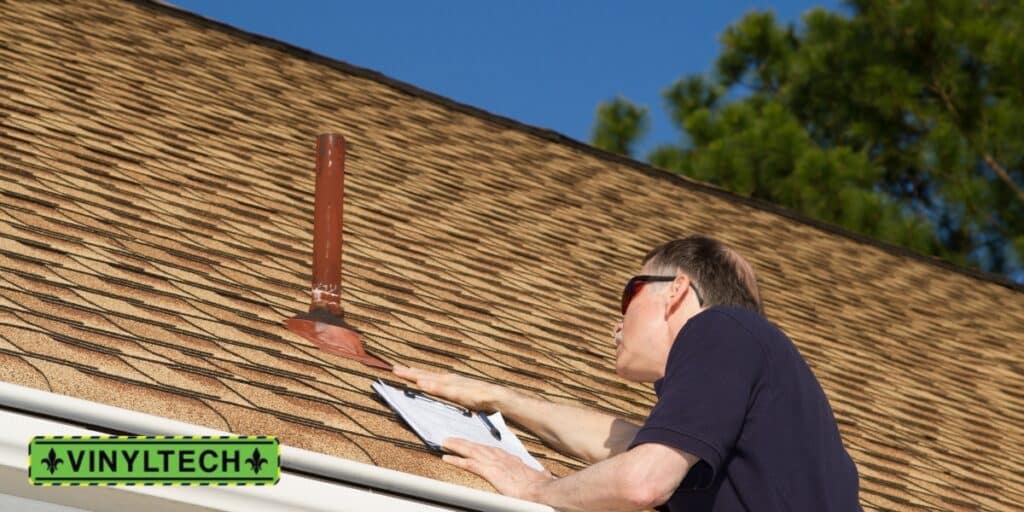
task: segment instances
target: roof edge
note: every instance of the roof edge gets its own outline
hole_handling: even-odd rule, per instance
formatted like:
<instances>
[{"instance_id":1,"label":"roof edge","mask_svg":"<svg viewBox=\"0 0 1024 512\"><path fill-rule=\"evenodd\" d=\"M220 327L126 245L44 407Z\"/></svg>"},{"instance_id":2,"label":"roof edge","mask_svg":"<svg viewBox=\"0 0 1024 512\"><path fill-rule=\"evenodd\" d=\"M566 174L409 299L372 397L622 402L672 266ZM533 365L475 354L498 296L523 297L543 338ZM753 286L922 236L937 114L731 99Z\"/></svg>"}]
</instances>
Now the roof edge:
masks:
<instances>
[{"instance_id":1,"label":"roof edge","mask_svg":"<svg viewBox=\"0 0 1024 512\"><path fill-rule=\"evenodd\" d=\"M516 512L554 512L551 507L510 497L329 455L281 444L281 470L347 484L361 485L385 495L392 494L469 510ZM31 413L46 418L68 421L88 429L136 435L232 435L232 433L57 393L0 381L0 408Z\"/></svg>"},{"instance_id":2,"label":"roof edge","mask_svg":"<svg viewBox=\"0 0 1024 512\"><path fill-rule=\"evenodd\" d=\"M282 510L300 510L308 512L334 512L331 503L346 503L353 510L387 510L393 512L445 512L462 509L387 494L351 485L339 484L335 481L314 475L307 476L289 471L282 474L280 479L274 486L148 486L136 485L91 487L87 486L65 486L58 492L53 492L54 487L31 485L25 477L25 449L27 440L39 435L95 436L113 434L102 428L90 428L74 422L0 406L0 423L11 427L0 430L0 509L5 510L2 496L10 495L45 503L72 507L74 511L109 512L122 512L126 510L158 510L166 512L275 512ZM27 507L9 508L19 510Z\"/></svg>"},{"instance_id":3,"label":"roof edge","mask_svg":"<svg viewBox=\"0 0 1024 512\"><path fill-rule=\"evenodd\" d=\"M143 7L160 9L172 15L180 16L211 25L223 31L240 35L258 44L280 50L356 76L378 82L414 97L422 98L502 126L524 132L552 142L564 145L602 159L624 165L652 177L694 190L707 193L814 227L825 232L878 248L896 256L908 258L976 279L999 285L1020 292L1024 292L1024 283L1017 283L1004 276L950 263L937 257L927 255L855 232L837 225L821 221L764 200L742 196L713 185L698 181L660 169L640 161L600 149L550 129L534 126L458 101L387 76L380 72L350 64L274 38L245 30L186 10L159 0L128 0Z\"/></svg>"}]
</instances>

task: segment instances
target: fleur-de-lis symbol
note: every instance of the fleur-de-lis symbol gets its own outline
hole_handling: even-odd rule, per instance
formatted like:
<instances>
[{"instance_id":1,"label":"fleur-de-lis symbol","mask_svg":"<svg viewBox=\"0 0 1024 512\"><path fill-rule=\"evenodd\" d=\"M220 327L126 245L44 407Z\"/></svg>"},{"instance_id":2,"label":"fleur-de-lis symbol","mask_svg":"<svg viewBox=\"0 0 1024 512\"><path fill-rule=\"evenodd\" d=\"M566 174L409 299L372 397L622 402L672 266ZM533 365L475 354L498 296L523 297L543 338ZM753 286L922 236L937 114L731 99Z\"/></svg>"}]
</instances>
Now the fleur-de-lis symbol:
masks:
<instances>
[{"instance_id":1,"label":"fleur-de-lis symbol","mask_svg":"<svg viewBox=\"0 0 1024 512\"><path fill-rule=\"evenodd\" d=\"M251 456L244 461L253 469L254 473L258 473L263 465L269 462L267 459L263 458L258 449L254 448Z\"/></svg>"},{"instance_id":2,"label":"fleur-de-lis symbol","mask_svg":"<svg viewBox=\"0 0 1024 512\"><path fill-rule=\"evenodd\" d=\"M51 475L54 473L59 465L64 462L61 458L57 457L54 448L51 448L48 454L48 457L42 461L46 466Z\"/></svg>"}]
</instances>

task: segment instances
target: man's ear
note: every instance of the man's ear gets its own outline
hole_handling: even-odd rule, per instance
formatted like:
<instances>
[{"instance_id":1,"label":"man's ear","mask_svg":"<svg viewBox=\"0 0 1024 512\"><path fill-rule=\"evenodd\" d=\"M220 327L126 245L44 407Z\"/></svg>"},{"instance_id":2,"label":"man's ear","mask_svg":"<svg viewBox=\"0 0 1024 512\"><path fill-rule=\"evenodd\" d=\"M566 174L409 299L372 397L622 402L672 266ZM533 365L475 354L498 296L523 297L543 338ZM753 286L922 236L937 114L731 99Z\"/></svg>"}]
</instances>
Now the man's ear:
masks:
<instances>
[{"instance_id":1,"label":"man's ear","mask_svg":"<svg viewBox=\"0 0 1024 512\"><path fill-rule=\"evenodd\" d=\"M688 276L684 275L678 275L675 280L671 282L667 291L666 300L666 305L665 318L669 317L682 307L686 293L690 285L690 280Z\"/></svg>"}]
</instances>

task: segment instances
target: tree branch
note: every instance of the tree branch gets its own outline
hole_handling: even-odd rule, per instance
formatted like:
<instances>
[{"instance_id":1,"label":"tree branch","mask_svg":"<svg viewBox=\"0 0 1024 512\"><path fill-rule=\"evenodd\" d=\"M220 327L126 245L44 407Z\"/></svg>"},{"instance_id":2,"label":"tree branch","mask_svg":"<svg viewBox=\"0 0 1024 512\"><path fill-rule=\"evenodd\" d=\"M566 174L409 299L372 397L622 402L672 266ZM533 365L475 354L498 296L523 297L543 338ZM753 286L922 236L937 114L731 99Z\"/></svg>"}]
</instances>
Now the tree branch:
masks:
<instances>
[{"instance_id":1,"label":"tree branch","mask_svg":"<svg viewBox=\"0 0 1024 512\"><path fill-rule=\"evenodd\" d=\"M992 156L989 152L980 151L984 162L1017 196L1020 201L1024 202L1024 190L1014 182L1008 173ZM945 90L936 83L931 86L932 90L938 94L943 101L947 109L953 117L955 122L959 123L959 114ZM965 129L960 127L969 143L973 142L967 134Z\"/></svg>"},{"instance_id":2,"label":"tree branch","mask_svg":"<svg viewBox=\"0 0 1024 512\"><path fill-rule=\"evenodd\" d=\"M982 155L983 159L988 167L993 170L996 174L1011 190L1015 192L1019 200L1024 201L1024 192L1012 179L1005 169L995 161L995 159L987 152Z\"/></svg>"}]
</instances>

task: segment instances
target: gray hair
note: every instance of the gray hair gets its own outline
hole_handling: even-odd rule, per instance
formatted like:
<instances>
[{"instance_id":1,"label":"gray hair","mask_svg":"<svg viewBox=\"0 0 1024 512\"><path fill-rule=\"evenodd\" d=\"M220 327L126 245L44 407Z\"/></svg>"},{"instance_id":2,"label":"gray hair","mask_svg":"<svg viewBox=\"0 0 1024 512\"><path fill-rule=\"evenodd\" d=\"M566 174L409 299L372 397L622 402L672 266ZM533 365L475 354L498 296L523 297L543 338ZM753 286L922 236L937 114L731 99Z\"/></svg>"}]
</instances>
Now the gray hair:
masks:
<instances>
[{"instance_id":1,"label":"gray hair","mask_svg":"<svg viewBox=\"0 0 1024 512\"><path fill-rule=\"evenodd\" d=\"M643 264L649 264L660 275L675 275L681 273L689 276L704 306L727 305L748 308L763 314L763 308L753 267L737 252L716 239L703 236L691 236L686 238L670 241L655 248L644 257Z\"/></svg>"}]
</instances>

